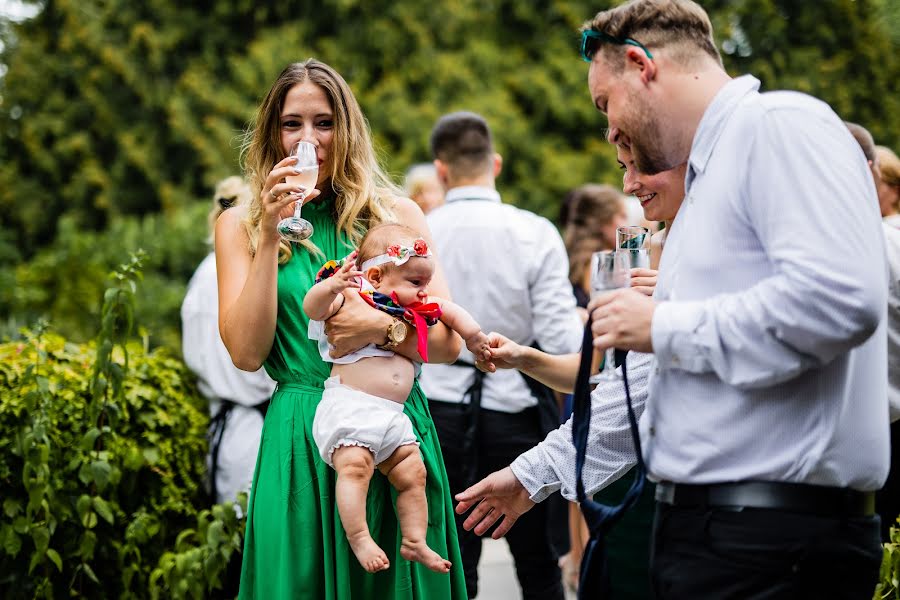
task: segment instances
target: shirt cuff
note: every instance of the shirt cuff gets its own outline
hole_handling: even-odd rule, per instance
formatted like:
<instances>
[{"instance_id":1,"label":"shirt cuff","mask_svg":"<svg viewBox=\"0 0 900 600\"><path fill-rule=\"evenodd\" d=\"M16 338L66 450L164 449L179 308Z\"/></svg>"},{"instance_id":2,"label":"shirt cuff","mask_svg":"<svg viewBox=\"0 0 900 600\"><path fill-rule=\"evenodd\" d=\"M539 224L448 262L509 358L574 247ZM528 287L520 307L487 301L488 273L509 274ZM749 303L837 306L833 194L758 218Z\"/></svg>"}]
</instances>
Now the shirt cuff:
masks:
<instances>
[{"instance_id":1,"label":"shirt cuff","mask_svg":"<svg viewBox=\"0 0 900 600\"><path fill-rule=\"evenodd\" d=\"M670 301L661 303L656 307L651 324L651 338L658 367L662 369L678 369L696 373L711 371L702 346L698 341L698 332L706 317L704 302L674 302Z\"/></svg>"},{"instance_id":2,"label":"shirt cuff","mask_svg":"<svg viewBox=\"0 0 900 600\"><path fill-rule=\"evenodd\" d=\"M541 502L561 488L561 483L553 470L550 466L538 445L517 457L510 466L513 473L529 494L530 499L536 503Z\"/></svg>"}]
</instances>

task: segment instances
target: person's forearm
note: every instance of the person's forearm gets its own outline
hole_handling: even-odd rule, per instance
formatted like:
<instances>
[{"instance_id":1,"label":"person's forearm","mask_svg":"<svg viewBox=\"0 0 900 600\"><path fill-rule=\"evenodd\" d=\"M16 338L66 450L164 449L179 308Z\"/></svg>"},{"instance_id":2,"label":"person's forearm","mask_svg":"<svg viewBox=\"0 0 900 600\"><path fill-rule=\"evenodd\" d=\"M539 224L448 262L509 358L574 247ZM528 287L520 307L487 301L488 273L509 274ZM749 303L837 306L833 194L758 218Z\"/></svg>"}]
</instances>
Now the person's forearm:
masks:
<instances>
[{"instance_id":1,"label":"person's forearm","mask_svg":"<svg viewBox=\"0 0 900 600\"><path fill-rule=\"evenodd\" d=\"M277 313L278 242L267 241L261 238L257 251L252 260L245 284L237 299L222 314L220 320L220 333L236 367L247 371L256 371L260 367L270 351L274 336Z\"/></svg>"},{"instance_id":2,"label":"person's forearm","mask_svg":"<svg viewBox=\"0 0 900 600\"><path fill-rule=\"evenodd\" d=\"M441 321L458 333L465 341L481 332L481 327L469 313L460 306L450 301L442 300L441 302L442 312Z\"/></svg>"},{"instance_id":3,"label":"person's forearm","mask_svg":"<svg viewBox=\"0 0 900 600\"><path fill-rule=\"evenodd\" d=\"M578 370L580 357L579 353L560 355L549 354L531 347L524 347L523 352L523 361L519 370L555 390L564 393L569 393L573 391Z\"/></svg>"},{"instance_id":4,"label":"person's forearm","mask_svg":"<svg viewBox=\"0 0 900 600\"><path fill-rule=\"evenodd\" d=\"M626 407L624 389L620 381L602 381L591 394L591 412L583 479L586 493L590 496L619 478L637 462ZM516 477L528 491L532 501L539 502L557 490L570 501L576 499L575 459L576 451L572 441L573 417L551 433L539 444L521 455L510 465ZM629 384L635 416L640 421L645 409L649 391L649 378L655 364L652 355L635 352L629 352L627 362Z\"/></svg>"},{"instance_id":5,"label":"person's forearm","mask_svg":"<svg viewBox=\"0 0 900 600\"><path fill-rule=\"evenodd\" d=\"M311 320L322 321L332 313L332 308L339 294L334 293L327 284L327 282L321 282L312 286L304 298L303 305L303 309L306 314Z\"/></svg>"},{"instance_id":6,"label":"person's forearm","mask_svg":"<svg viewBox=\"0 0 900 600\"><path fill-rule=\"evenodd\" d=\"M458 358L462 344L461 337L441 321L428 329L427 333L428 339L428 363L451 363ZM405 341L396 348L394 351L415 361L421 362L423 358L419 355L417 343L417 329L408 323L409 333Z\"/></svg>"}]
</instances>

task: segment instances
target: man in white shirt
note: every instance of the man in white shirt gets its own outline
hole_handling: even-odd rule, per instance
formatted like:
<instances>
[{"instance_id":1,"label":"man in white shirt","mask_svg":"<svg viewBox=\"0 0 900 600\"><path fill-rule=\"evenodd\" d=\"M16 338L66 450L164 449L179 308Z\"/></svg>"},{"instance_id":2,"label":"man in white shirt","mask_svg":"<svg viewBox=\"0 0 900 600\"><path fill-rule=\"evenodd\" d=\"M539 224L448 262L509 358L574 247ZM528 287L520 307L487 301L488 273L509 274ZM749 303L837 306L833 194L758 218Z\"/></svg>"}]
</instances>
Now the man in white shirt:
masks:
<instances>
[{"instance_id":1,"label":"man in white shirt","mask_svg":"<svg viewBox=\"0 0 900 600\"><path fill-rule=\"evenodd\" d=\"M568 262L561 237L549 220L501 202L494 182L501 169L501 157L494 152L489 125L477 114L462 112L442 116L431 133L431 147L438 175L446 191L445 203L428 214L428 223L455 301L467 309L485 331L497 331L526 346L535 342L552 355L577 351L583 331L568 278ZM457 493L491 472L506 465L519 454L539 442L548 428L542 428L538 402L527 381L515 370L484 374L472 366L425 364L421 380L440 439L452 493ZM507 536L525 598L564 598L556 554L548 536L548 510L545 505L520 520L520 530ZM481 538L459 527L460 541L469 597L477 595L477 566L481 549ZM466 363L475 363L465 348L459 359ZM558 411L550 407L555 417L558 425ZM564 516L559 526L565 528Z\"/></svg>"},{"instance_id":2,"label":"man in white shirt","mask_svg":"<svg viewBox=\"0 0 900 600\"><path fill-rule=\"evenodd\" d=\"M688 161L685 200L679 213L679 226L669 235L654 299L623 289L591 303L596 348L614 347L654 353L641 435L648 471L659 483L651 569L655 591L659 598L740 597L791 598L802 597L869 598L878 576L881 552L873 492L883 484L888 466L885 250L871 177L851 135L827 105L809 97L785 92L758 94L759 81L747 76L732 80L722 67L707 14L688 0L635 0L597 15L585 28L582 53L590 61L589 86L596 107L608 115L611 141L621 133L631 139L637 170L651 175ZM497 490L497 480L479 489L483 500L465 523L482 533L509 508L512 518L528 506L508 501L518 493L512 486ZM600 468L613 470L617 460L604 460ZM589 453L605 453L606 446L590 446Z\"/></svg>"},{"instance_id":3,"label":"man in white shirt","mask_svg":"<svg viewBox=\"0 0 900 600\"><path fill-rule=\"evenodd\" d=\"M210 452L207 458L210 475L211 496L218 503L234 501L238 492L249 491L259 447L265 407L276 385L262 369L252 373L239 370L233 363L219 333L218 320L217 280L215 254L211 252L201 262L190 281L181 308L182 330L182 348L186 365L197 375L199 392L208 400L212 419L210 429ZM217 186L213 206L209 218L210 231L214 230L215 221L221 212L241 200L243 194L249 195L249 189L240 177L228 177Z\"/></svg>"}]
</instances>

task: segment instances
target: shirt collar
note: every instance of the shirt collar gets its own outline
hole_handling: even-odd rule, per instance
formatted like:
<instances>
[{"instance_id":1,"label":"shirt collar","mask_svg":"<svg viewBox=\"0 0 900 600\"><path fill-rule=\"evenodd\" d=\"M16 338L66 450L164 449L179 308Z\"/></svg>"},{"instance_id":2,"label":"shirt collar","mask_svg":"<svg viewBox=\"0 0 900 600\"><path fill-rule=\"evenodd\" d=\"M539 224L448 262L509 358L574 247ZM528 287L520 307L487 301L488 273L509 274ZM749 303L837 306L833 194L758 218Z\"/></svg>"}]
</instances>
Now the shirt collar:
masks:
<instances>
[{"instance_id":1,"label":"shirt collar","mask_svg":"<svg viewBox=\"0 0 900 600\"><path fill-rule=\"evenodd\" d=\"M460 186L449 190L445 196L445 202L448 203L456 201L469 200L483 200L497 202L501 202L500 194L493 188L482 186Z\"/></svg>"},{"instance_id":2,"label":"shirt collar","mask_svg":"<svg viewBox=\"0 0 900 600\"><path fill-rule=\"evenodd\" d=\"M719 90L705 111L693 139L691 151L689 158L689 167L685 188L689 188L694 174L704 171L726 122L733 113L741 99L748 94L759 91L760 81L751 75L746 75L731 80Z\"/></svg>"}]
</instances>

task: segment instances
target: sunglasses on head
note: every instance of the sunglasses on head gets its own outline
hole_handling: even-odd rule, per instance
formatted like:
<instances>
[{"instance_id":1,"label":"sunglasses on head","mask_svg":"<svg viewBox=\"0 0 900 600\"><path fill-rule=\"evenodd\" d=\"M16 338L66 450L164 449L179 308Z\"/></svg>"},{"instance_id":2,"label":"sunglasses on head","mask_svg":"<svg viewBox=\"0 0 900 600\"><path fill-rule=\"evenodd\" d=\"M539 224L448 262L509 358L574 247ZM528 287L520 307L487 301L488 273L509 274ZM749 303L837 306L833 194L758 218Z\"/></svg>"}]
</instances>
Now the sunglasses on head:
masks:
<instances>
[{"instance_id":1,"label":"sunglasses on head","mask_svg":"<svg viewBox=\"0 0 900 600\"><path fill-rule=\"evenodd\" d=\"M582 32L581 49L581 56L585 62L590 62L602 43L607 42L619 45L631 45L641 48L651 60L653 56L647 48L639 42L630 38L619 38L599 31L591 30L585 30Z\"/></svg>"}]
</instances>

